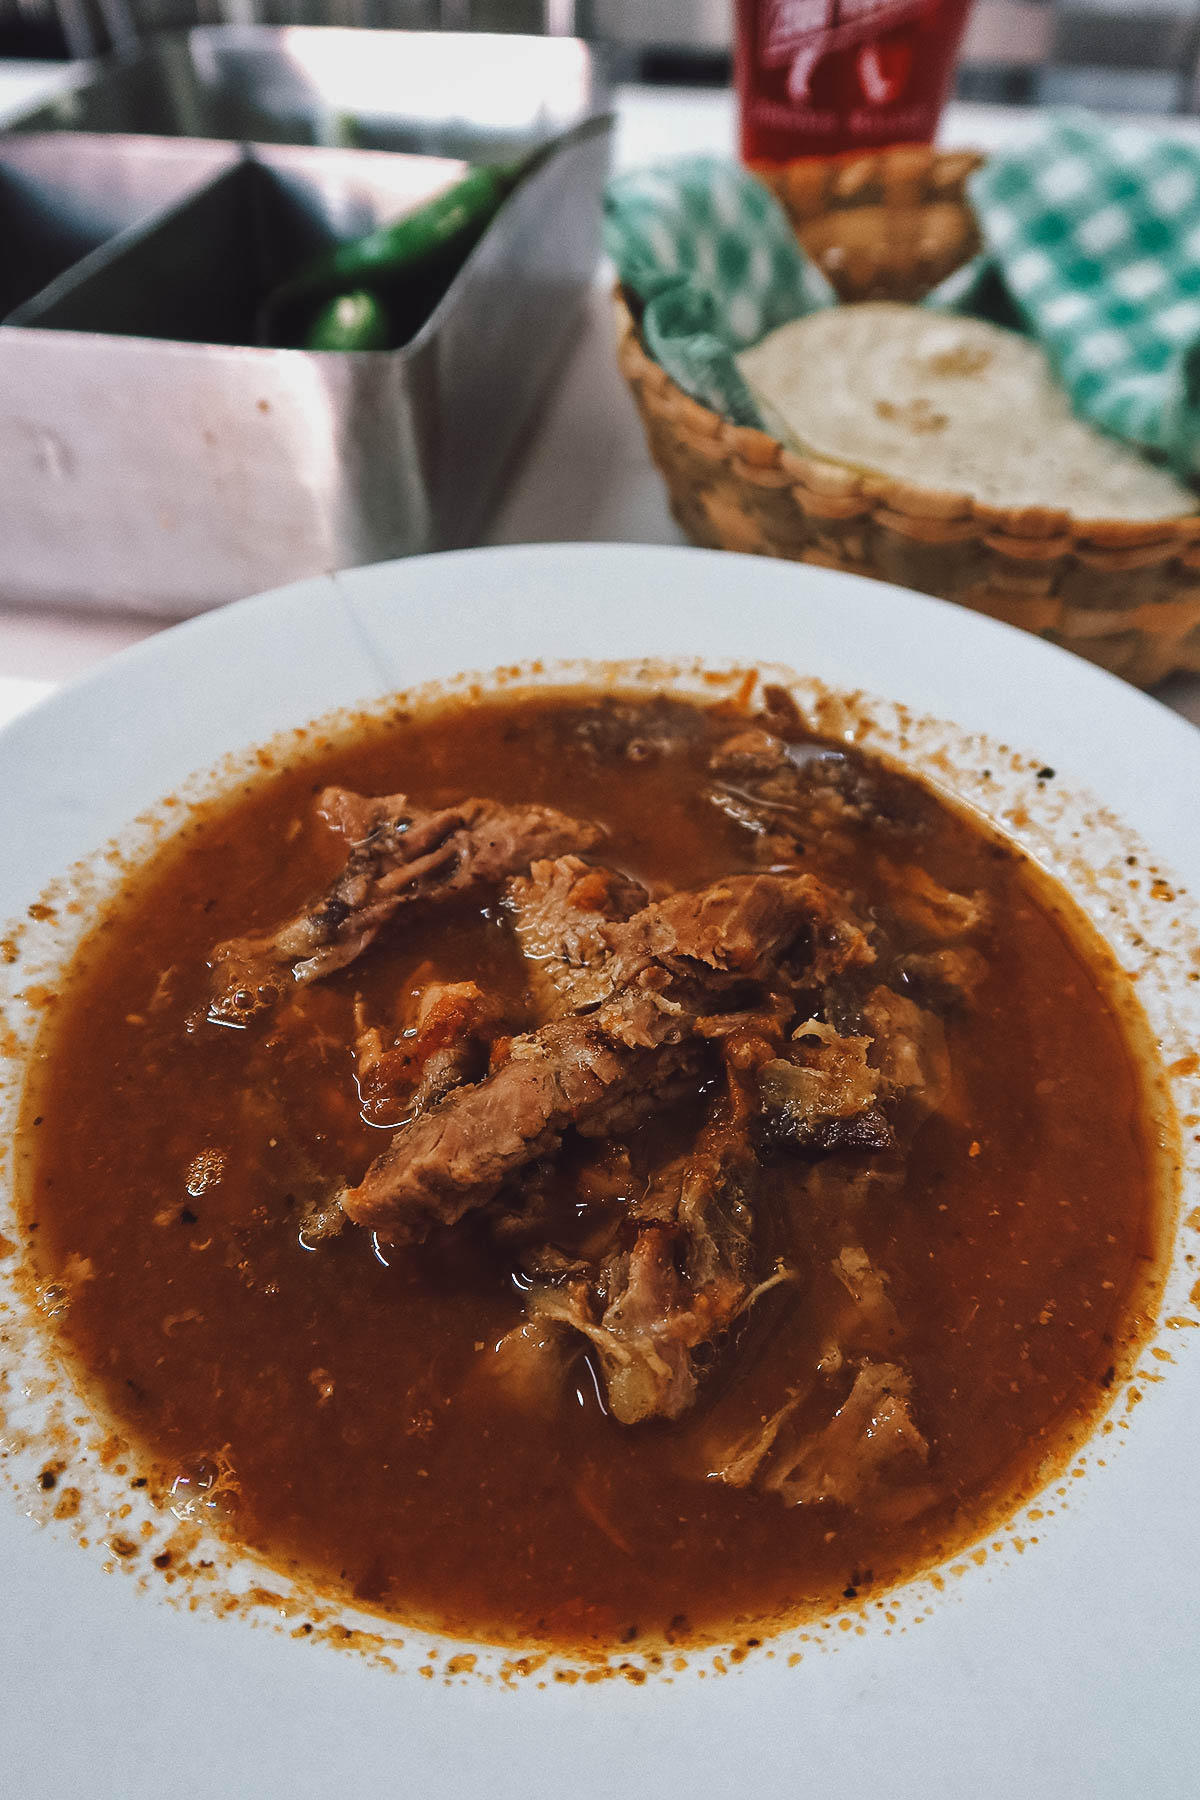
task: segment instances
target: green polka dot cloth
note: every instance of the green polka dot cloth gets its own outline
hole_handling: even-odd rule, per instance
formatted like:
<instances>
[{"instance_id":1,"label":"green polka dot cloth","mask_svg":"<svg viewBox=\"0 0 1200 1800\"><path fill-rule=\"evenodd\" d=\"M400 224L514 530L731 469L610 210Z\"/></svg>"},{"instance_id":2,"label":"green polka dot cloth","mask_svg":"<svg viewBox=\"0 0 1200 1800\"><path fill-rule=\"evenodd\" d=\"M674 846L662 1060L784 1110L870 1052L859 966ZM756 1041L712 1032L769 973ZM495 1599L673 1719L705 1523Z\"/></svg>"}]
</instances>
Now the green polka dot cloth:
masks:
<instances>
[{"instance_id":1,"label":"green polka dot cloth","mask_svg":"<svg viewBox=\"0 0 1200 1800\"><path fill-rule=\"evenodd\" d=\"M928 297L927 304L1018 323L1043 346L1079 417L1171 463L1185 477L1200 472L1200 150L1130 127L1106 125L1080 114L1050 114L1022 146L993 157L971 178L969 190L984 236L985 252ZM623 283L643 302L642 329L647 348L681 387L738 424L761 424L733 355L786 321L837 301L830 286L800 250L785 213L767 189L744 170L713 158L689 158L614 179L606 197L605 244Z\"/></svg>"}]
</instances>

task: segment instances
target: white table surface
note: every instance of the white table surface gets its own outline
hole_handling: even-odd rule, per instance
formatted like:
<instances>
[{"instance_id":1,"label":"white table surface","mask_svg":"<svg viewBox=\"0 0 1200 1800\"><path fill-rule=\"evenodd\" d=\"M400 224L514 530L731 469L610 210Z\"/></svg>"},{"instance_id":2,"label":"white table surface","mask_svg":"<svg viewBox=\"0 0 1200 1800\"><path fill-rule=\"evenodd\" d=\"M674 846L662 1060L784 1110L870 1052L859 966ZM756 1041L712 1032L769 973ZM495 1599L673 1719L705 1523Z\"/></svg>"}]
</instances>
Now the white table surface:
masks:
<instances>
[{"instance_id":1,"label":"white table surface","mask_svg":"<svg viewBox=\"0 0 1200 1800\"><path fill-rule=\"evenodd\" d=\"M668 509L662 483L647 454L638 415L614 364L609 272L601 269L591 295L582 330L493 517L484 541L496 544L543 541L685 542ZM64 682L166 625L151 618L5 608L0 602L0 724ZM734 110L727 92L624 88L617 95L616 168L631 168L665 155L704 150L729 153L734 145ZM951 105L942 123L941 142L990 149L1018 140L1033 116L1015 109ZM64 66L0 63L0 123L45 97L64 81ZM1158 689L1159 699L1200 725L1200 678L1176 677ZM1200 141L1200 121L1171 121L1156 125Z\"/></svg>"}]
</instances>

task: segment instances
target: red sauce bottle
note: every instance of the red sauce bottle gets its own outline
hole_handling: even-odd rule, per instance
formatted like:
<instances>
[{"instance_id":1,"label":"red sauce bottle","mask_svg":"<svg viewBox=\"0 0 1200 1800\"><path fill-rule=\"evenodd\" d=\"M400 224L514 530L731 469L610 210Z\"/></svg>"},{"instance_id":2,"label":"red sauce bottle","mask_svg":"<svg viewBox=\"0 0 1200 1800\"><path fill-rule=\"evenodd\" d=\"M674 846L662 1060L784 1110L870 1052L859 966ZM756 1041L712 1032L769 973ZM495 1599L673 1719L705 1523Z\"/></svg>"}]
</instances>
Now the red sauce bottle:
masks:
<instances>
[{"instance_id":1,"label":"red sauce bottle","mask_svg":"<svg viewBox=\"0 0 1200 1800\"><path fill-rule=\"evenodd\" d=\"M740 105L742 159L750 165L787 163L801 157L931 141L950 85L971 0L738 0L735 69Z\"/></svg>"}]
</instances>

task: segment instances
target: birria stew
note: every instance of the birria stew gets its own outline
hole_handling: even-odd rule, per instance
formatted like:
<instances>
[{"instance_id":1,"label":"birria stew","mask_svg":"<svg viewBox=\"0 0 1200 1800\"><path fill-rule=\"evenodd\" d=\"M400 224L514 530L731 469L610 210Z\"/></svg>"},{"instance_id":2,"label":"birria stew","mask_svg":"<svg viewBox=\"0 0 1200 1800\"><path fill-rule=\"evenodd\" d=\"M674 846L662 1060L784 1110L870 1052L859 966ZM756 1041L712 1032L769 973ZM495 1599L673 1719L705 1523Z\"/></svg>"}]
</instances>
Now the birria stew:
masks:
<instances>
[{"instance_id":1,"label":"birria stew","mask_svg":"<svg viewBox=\"0 0 1200 1800\"><path fill-rule=\"evenodd\" d=\"M56 1328L161 1487L202 1493L221 1529L274 1564L383 1614L473 1638L560 1649L716 1641L876 1594L968 1542L1037 1488L1056 1454L1094 1419L1135 1335L1161 1233L1152 1115L1112 964L1079 913L1015 847L915 777L812 729L785 690L769 688L751 705L596 691L524 691L382 714L345 737L297 734L295 753L204 805L127 882L77 953L42 1039L24 1113L26 1223L35 1223L38 1265L70 1298Z\"/></svg>"}]
</instances>

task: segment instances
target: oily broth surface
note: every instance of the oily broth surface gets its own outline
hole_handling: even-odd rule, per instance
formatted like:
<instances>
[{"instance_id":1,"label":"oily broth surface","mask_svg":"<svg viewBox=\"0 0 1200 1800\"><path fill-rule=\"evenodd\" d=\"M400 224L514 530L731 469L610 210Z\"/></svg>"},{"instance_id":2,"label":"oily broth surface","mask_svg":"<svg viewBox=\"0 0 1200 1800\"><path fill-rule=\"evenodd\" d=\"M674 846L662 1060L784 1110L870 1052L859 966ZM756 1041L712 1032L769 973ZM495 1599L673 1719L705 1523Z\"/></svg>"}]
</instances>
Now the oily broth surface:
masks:
<instances>
[{"instance_id":1,"label":"oily broth surface","mask_svg":"<svg viewBox=\"0 0 1200 1800\"><path fill-rule=\"evenodd\" d=\"M476 1637L561 1647L726 1634L736 1621L765 1622L895 1581L960 1544L1032 1486L1054 1438L1095 1410L1128 1326L1129 1301L1156 1246L1145 1101L1099 958L1021 858L903 777L889 777L911 828L887 853L918 856L951 888L988 890L994 917L978 1019L948 1022L962 1110L918 1133L903 1188L855 1215L852 1236L885 1271L906 1331L902 1351L944 1499L910 1524L828 1508L793 1508L706 1479L714 1449L774 1410L820 1351L822 1319L837 1296L829 1263L848 1239L845 1208L811 1193L803 1162L773 1163L781 1205L804 1219L800 1287L764 1302L743 1346L692 1415L675 1426L613 1426L581 1361L551 1417L532 1417L500 1402L487 1374L492 1344L520 1318L520 1295L482 1236L382 1261L358 1230L308 1253L297 1238L299 1216L346 1175L357 1176L387 1139L359 1117L350 1044L355 996L379 1015L421 964L506 991L520 1009L521 968L498 909L464 905L409 925L355 967L306 990L298 1008L250 1031L183 1027L206 996L206 953L222 938L279 921L307 901L339 863L327 833L310 819L312 793L331 780L432 805L472 793L552 804L610 826L604 857L655 886L697 885L750 864L748 836L687 792L672 759L610 762L554 723L565 701L491 702L383 726L196 814L184 833L129 884L76 961L25 1117L33 1162L26 1208L44 1270L72 1293L63 1331L112 1411L157 1460L164 1487L206 1496L243 1541L384 1611ZM729 718L705 723L688 765L693 783ZM663 1121L668 1155L685 1141L698 1107ZM819 872L861 879L869 846Z\"/></svg>"}]
</instances>

